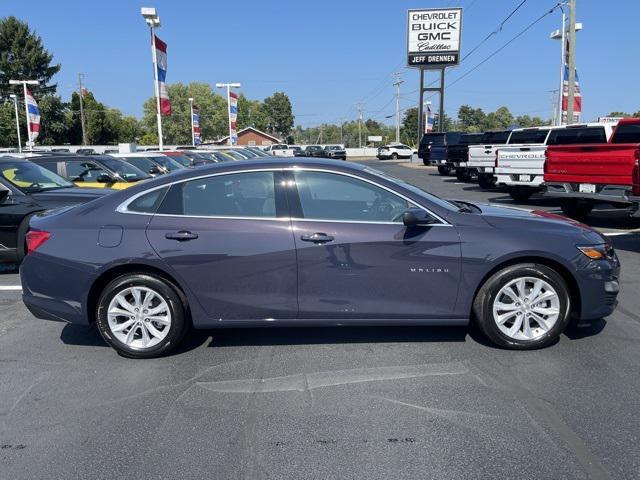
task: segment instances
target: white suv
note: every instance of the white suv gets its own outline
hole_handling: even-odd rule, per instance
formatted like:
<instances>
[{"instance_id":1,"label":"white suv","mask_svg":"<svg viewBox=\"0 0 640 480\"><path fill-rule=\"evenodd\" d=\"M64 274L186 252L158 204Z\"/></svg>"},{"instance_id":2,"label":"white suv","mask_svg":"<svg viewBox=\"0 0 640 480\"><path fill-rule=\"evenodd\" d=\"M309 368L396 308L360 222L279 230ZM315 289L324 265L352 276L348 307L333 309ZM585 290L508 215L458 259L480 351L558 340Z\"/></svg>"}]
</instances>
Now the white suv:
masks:
<instances>
[{"instance_id":1,"label":"white suv","mask_svg":"<svg viewBox=\"0 0 640 480\"><path fill-rule=\"evenodd\" d=\"M401 144L384 145L378 149L377 157L379 160L390 159L396 160L400 158L411 158L415 152L417 155L417 150L413 149L407 145Z\"/></svg>"}]
</instances>

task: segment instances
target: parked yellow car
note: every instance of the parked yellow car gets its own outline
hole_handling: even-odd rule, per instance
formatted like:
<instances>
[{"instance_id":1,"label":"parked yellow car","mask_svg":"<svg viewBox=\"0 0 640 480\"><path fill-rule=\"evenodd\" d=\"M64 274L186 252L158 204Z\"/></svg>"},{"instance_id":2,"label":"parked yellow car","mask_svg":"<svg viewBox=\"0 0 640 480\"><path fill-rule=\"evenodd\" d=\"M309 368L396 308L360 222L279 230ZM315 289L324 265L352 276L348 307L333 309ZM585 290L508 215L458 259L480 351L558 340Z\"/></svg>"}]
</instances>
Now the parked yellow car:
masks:
<instances>
[{"instance_id":1,"label":"parked yellow car","mask_svg":"<svg viewBox=\"0 0 640 480\"><path fill-rule=\"evenodd\" d=\"M139 181L151 178L151 176L125 161L106 155L76 156L52 155L32 157L29 160L42 166L79 186L87 188L103 188L122 189L130 187Z\"/></svg>"}]
</instances>

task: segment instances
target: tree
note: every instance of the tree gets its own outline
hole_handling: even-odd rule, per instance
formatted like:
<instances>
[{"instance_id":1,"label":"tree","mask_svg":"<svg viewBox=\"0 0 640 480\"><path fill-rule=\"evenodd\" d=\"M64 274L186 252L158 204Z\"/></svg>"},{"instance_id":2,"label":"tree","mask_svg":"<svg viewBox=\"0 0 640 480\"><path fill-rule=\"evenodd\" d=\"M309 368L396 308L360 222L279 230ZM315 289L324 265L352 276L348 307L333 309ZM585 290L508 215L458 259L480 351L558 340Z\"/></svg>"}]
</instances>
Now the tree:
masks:
<instances>
[{"instance_id":1,"label":"tree","mask_svg":"<svg viewBox=\"0 0 640 480\"><path fill-rule=\"evenodd\" d=\"M514 124L514 117L506 106L502 106L495 111L490 113L486 115L484 123L482 127L481 131L495 130L500 129L506 129L510 127Z\"/></svg>"},{"instance_id":2,"label":"tree","mask_svg":"<svg viewBox=\"0 0 640 480\"><path fill-rule=\"evenodd\" d=\"M482 131L486 120L485 114L481 108L475 109L467 105L463 105L459 108L458 115L461 130L469 132L477 132Z\"/></svg>"},{"instance_id":3,"label":"tree","mask_svg":"<svg viewBox=\"0 0 640 480\"><path fill-rule=\"evenodd\" d=\"M404 115L402 120L400 136L402 141L407 144L411 145L415 145L418 140L418 118L419 112L417 107L412 107L405 110Z\"/></svg>"},{"instance_id":4,"label":"tree","mask_svg":"<svg viewBox=\"0 0 640 480\"><path fill-rule=\"evenodd\" d=\"M20 79L39 80L41 85L36 91L41 92L54 93L56 89L56 84L47 85L49 81L61 69L59 64L52 65L53 56L44 48L41 38L32 31L26 23L19 20L13 15L0 20L0 95L6 95L10 93L17 93L22 94L22 89L9 85L9 79Z\"/></svg>"},{"instance_id":5,"label":"tree","mask_svg":"<svg viewBox=\"0 0 640 480\"><path fill-rule=\"evenodd\" d=\"M292 106L289 98L284 92L275 92L273 95L264 99L263 106L267 121L266 128L268 132L273 134L282 138L286 137L290 134L294 124L294 116L292 112Z\"/></svg>"},{"instance_id":6,"label":"tree","mask_svg":"<svg viewBox=\"0 0 640 480\"><path fill-rule=\"evenodd\" d=\"M632 117L632 115L630 113L619 111L613 111L607 116L614 117L621 117L625 118L628 117ZM636 116L635 113L633 116ZM640 113L640 110L639 112L636 113Z\"/></svg>"},{"instance_id":7,"label":"tree","mask_svg":"<svg viewBox=\"0 0 640 480\"><path fill-rule=\"evenodd\" d=\"M248 127L252 127L262 131L266 130L268 123L268 118L262 103L257 100L248 100L245 95L241 93L238 99L238 116L237 121L239 130Z\"/></svg>"},{"instance_id":8,"label":"tree","mask_svg":"<svg viewBox=\"0 0 640 480\"><path fill-rule=\"evenodd\" d=\"M70 126L68 111L68 104L64 103L60 97L53 95L45 95L39 99L39 108L41 115L41 127L37 142L43 145L60 145L69 142L68 137Z\"/></svg>"},{"instance_id":9,"label":"tree","mask_svg":"<svg viewBox=\"0 0 640 480\"><path fill-rule=\"evenodd\" d=\"M14 105L13 101L8 101L6 102L0 103L0 147L17 147L17 140Z\"/></svg>"},{"instance_id":10,"label":"tree","mask_svg":"<svg viewBox=\"0 0 640 480\"><path fill-rule=\"evenodd\" d=\"M228 135L228 116L226 99L214 92L209 84L194 82L187 85L180 83L167 85L168 94L172 105L172 115L162 117L162 122L164 142L168 144L192 144L191 129L190 108L188 98L192 98L199 111L201 132L203 141L209 141ZM154 95L146 100L143 106L144 111L142 125L145 130L140 143L147 144L158 144L157 132L156 99Z\"/></svg>"}]
</instances>

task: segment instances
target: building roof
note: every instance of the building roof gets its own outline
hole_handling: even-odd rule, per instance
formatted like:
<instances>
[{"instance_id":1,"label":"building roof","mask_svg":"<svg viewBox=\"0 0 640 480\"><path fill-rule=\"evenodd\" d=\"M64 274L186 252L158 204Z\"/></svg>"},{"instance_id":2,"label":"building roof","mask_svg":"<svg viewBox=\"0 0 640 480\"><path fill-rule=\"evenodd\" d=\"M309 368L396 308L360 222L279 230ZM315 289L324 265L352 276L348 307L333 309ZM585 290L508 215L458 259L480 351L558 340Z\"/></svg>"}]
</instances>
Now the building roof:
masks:
<instances>
[{"instance_id":1,"label":"building roof","mask_svg":"<svg viewBox=\"0 0 640 480\"><path fill-rule=\"evenodd\" d=\"M252 131L257 134L268 138L272 140L276 143L281 143L282 141L281 139L265 132L259 130L253 127L247 127L237 132L238 137L239 136L244 133L248 131ZM226 136L221 139L217 141L217 143L226 142L230 136Z\"/></svg>"}]
</instances>

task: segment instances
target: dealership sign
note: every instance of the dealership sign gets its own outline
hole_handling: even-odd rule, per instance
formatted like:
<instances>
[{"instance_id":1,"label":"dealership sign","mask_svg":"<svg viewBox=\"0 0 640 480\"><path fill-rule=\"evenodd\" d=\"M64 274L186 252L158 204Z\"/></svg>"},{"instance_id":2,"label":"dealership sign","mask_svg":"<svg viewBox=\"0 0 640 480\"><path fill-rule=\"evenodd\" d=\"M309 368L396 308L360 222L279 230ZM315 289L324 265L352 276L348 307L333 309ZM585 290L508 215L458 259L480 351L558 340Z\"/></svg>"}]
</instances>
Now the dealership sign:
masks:
<instances>
[{"instance_id":1,"label":"dealership sign","mask_svg":"<svg viewBox=\"0 0 640 480\"><path fill-rule=\"evenodd\" d=\"M462 22L462 8L446 8L442 9L424 9L408 11L408 67L441 68L456 65L460 62L460 45Z\"/></svg>"}]
</instances>

